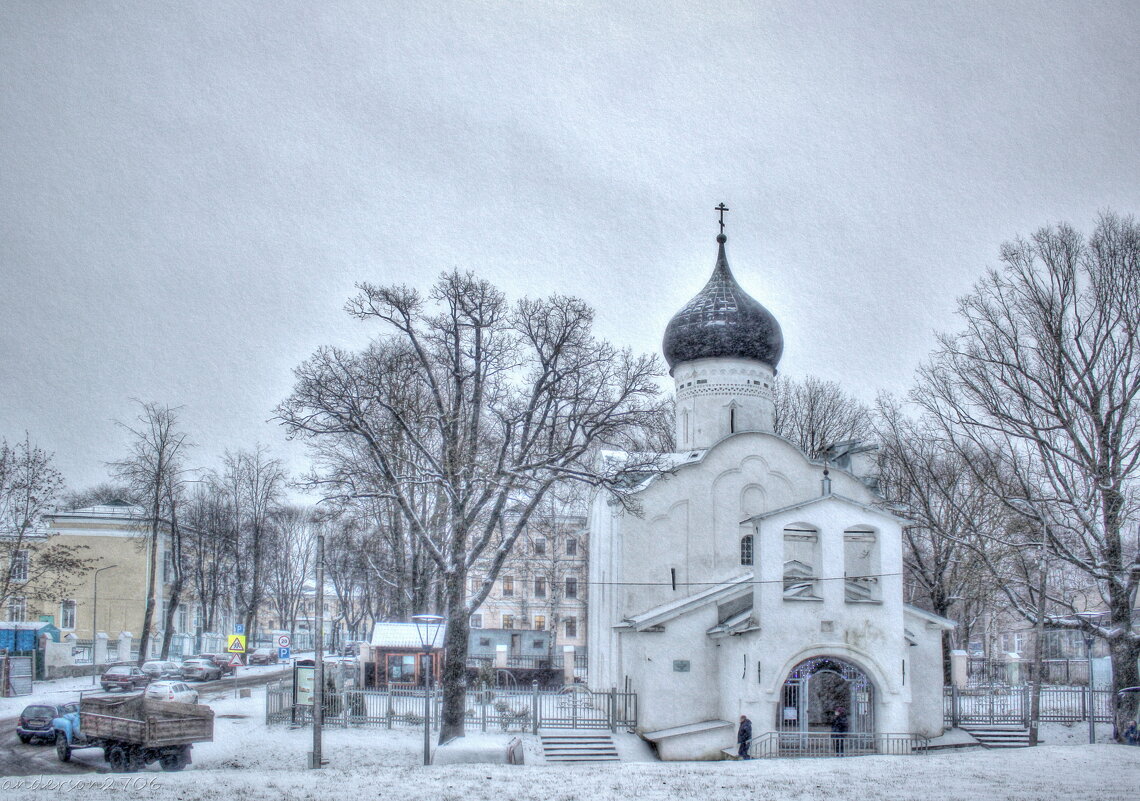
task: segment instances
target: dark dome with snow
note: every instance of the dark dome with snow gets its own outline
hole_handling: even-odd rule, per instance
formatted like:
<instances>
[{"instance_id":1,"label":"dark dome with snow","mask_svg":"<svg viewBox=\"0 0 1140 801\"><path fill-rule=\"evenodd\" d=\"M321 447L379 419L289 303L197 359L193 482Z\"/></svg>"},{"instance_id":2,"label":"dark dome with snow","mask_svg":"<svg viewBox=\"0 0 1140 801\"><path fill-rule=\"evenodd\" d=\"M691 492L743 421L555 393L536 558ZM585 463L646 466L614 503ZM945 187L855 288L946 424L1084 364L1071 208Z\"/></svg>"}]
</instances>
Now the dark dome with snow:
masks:
<instances>
[{"instance_id":1,"label":"dark dome with snow","mask_svg":"<svg viewBox=\"0 0 1140 801\"><path fill-rule=\"evenodd\" d=\"M753 359L767 364L775 370L782 354L783 344L782 331L774 316L740 287L730 271L725 252L726 237L722 234L717 237L719 253L713 272L705 287L670 320L663 339L663 352L671 371L676 364L697 359L725 357Z\"/></svg>"}]
</instances>

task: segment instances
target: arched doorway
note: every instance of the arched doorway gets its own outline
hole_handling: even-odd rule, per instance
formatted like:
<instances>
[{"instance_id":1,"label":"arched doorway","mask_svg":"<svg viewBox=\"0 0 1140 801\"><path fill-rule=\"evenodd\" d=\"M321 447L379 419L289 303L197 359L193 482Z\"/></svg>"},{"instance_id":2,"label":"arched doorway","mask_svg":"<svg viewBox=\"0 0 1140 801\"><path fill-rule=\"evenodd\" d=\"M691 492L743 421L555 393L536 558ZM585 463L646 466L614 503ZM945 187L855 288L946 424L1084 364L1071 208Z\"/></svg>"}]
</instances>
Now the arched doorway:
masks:
<instances>
[{"instance_id":1,"label":"arched doorway","mask_svg":"<svg viewBox=\"0 0 1140 801\"><path fill-rule=\"evenodd\" d=\"M835 657L821 656L802 661L791 670L784 684L781 707L778 711L777 730L789 733L830 732L836 710L842 706L848 716L848 730L851 736L874 733L874 686L865 672L849 662Z\"/></svg>"}]
</instances>

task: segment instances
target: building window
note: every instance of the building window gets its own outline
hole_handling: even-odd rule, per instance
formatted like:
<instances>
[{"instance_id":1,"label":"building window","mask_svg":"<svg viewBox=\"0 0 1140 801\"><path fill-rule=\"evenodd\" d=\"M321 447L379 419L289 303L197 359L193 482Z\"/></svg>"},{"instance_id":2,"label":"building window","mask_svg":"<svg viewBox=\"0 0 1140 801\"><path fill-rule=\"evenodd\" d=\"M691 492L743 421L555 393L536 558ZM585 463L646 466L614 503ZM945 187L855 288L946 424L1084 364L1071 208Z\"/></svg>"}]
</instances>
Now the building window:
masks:
<instances>
[{"instance_id":1,"label":"building window","mask_svg":"<svg viewBox=\"0 0 1140 801\"><path fill-rule=\"evenodd\" d=\"M575 556L577 553L577 546L578 544L576 539L572 537L567 538L566 545L566 555L571 556Z\"/></svg>"},{"instance_id":2,"label":"building window","mask_svg":"<svg viewBox=\"0 0 1140 801\"><path fill-rule=\"evenodd\" d=\"M546 624L545 615L536 615L534 619L534 630L545 630Z\"/></svg>"},{"instance_id":3,"label":"building window","mask_svg":"<svg viewBox=\"0 0 1140 801\"><path fill-rule=\"evenodd\" d=\"M60 615L60 629L74 629L76 625L76 600L65 600L61 602Z\"/></svg>"},{"instance_id":4,"label":"building window","mask_svg":"<svg viewBox=\"0 0 1140 801\"><path fill-rule=\"evenodd\" d=\"M546 540L543 538L536 538L534 541L534 553L537 555L546 555Z\"/></svg>"},{"instance_id":5,"label":"building window","mask_svg":"<svg viewBox=\"0 0 1140 801\"><path fill-rule=\"evenodd\" d=\"M480 638L479 643L480 647L489 647L491 644L491 640L488 636L488 638Z\"/></svg>"},{"instance_id":6,"label":"building window","mask_svg":"<svg viewBox=\"0 0 1140 801\"><path fill-rule=\"evenodd\" d=\"M754 564L754 555L753 551L754 539L753 535L750 534L743 537L740 544L740 561L741 565L750 566Z\"/></svg>"},{"instance_id":7,"label":"building window","mask_svg":"<svg viewBox=\"0 0 1140 801\"><path fill-rule=\"evenodd\" d=\"M565 629L565 637L577 637L577 624L576 617L571 616L567 618L564 625Z\"/></svg>"},{"instance_id":8,"label":"building window","mask_svg":"<svg viewBox=\"0 0 1140 801\"><path fill-rule=\"evenodd\" d=\"M195 632L202 628L203 624L202 619L202 607L196 604L194 607L193 625Z\"/></svg>"},{"instance_id":9,"label":"building window","mask_svg":"<svg viewBox=\"0 0 1140 801\"><path fill-rule=\"evenodd\" d=\"M470 628L482 628L482 615L477 613L470 616Z\"/></svg>"},{"instance_id":10,"label":"building window","mask_svg":"<svg viewBox=\"0 0 1140 801\"><path fill-rule=\"evenodd\" d=\"M172 551L166 550L163 555L163 570L162 577L163 583L172 583L174 575L174 555Z\"/></svg>"},{"instance_id":11,"label":"building window","mask_svg":"<svg viewBox=\"0 0 1140 801\"><path fill-rule=\"evenodd\" d=\"M534 579L534 596L537 598L546 598L546 578L541 576Z\"/></svg>"},{"instance_id":12,"label":"building window","mask_svg":"<svg viewBox=\"0 0 1140 801\"><path fill-rule=\"evenodd\" d=\"M181 604L178 609L178 631L183 633L187 632L188 626L188 612L187 607L183 604Z\"/></svg>"},{"instance_id":13,"label":"building window","mask_svg":"<svg viewBox=\"0 0 1140 801\"><path fill-rule=\"evenodd\" d=\"M502 597L511 597L514 593L514 585L512 576L505 576L502 580Z\"/></svg>"},{"instance_id":14,"label":"building window","mask_svg":"<svg viewBox=\"0 0 1140 801\"><path fill-rule=\"evenodd\" d=\"M10 579L14 582L25 582L28 580L29 560L29 551L22 549L13 552L11 556L10 569Z\"/></svg>"},{"instance_id":15,"label":"building window","mask_svg":"<svg viewBox=\"0 0 1140 801\"><path fill-rule=\"evenodd\" d=\"M785 598L812 599L819 599L817 590L819 555L819 531L808 524L792 524L783 530L784 546L783 594Z\"/></svg>"},{"instance_id":16,"label":"building window","mask_svg":"<svg viewBox=\"0 0 1140 801\"><path fill-rule=\"evenodd\" d=\"M878 551L875 531L870 528L848 528L844 533L844 554L845 598L846 602L875 601L879 600L878 569Z\"/></svg>"},{"instance_id":17,"label":"building window","mask_svg":"<svg viewBox=\"0 0 1140 801\"><path fill-rule=\"evenodd\" d=\"M532 646L534 650L540 650L544 648L545 644L543 640L539 639L532 640Z\"/></svg>"},{"instance_id":18,"label":"building window","mask_svg":"<svg viewBox=\"0 0 1140 801\"><path fill-rule=\"evenodd\" d=\"M9 622L21 622L25 620L26 614L26 601L24 597L14 596L9 599L7 611Z\"/></svg>"},{"instance_id":19,"label":"building window","mask_svg":"<svg viewBox=\"0 0 1140 801\"><path fill-rule=\"evenodd\" d=\"M577 578L570 577L565 579L565 597L568 599L576 599L578 596L578 583Z\"/></svg>"},{"instance_id":20,"label":"building window","mask_svg":"<svg viewBox=\"0 0 1140 801\"><path fill-rule=\"evenodd\" d=\"M416 681L415 672L415 655L401 654L389 654L387 662L387 680L394 683L403 682L411 683Z\"/></svg>"},{"instance_id":21,"label":"building window","mask_svg":"<svg viewBox=\"0 0 1140 801\"><path fill-rule=\"evenodd\" d=\"M503 614L502 617L502 623L501 627L504 629L513 629L514 627L515 618L513 614Z\"/></svg>"}]
</instances>

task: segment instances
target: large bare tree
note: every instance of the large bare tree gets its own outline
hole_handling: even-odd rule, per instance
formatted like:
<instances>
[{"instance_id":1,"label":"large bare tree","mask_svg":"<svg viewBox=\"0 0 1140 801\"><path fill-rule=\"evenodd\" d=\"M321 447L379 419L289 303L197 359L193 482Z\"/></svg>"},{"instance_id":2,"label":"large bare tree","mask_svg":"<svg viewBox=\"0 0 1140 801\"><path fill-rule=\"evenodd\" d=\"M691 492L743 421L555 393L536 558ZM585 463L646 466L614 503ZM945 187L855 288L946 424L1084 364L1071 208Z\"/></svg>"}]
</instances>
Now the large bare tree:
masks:
<instances>
[{"instance_id":1,"label":"large bare tree","mask_svg":"<svg viewBox=\"0 0 1140 801\"><path fill-rule=\"evenodd\" d=\"M545 495L560 482L579 481L603 488L616 486L626 471L655 469L652 463L596 458L602 447L631 451L654 417L660 371L656 358L635 356L591 336L592 312L581 300L560 296L509 303L498 289L468 273L444 273L426 298L412 288L362 285L346 307L355 318L383 325L382 345L355 355L327 347L297 369L295 390L277 412L293 434L351 439L359 448L374 479L360 490L382 494L395 504L410 534L422 544L440 574L447 628L443 676L444 708L441 741L464 733L464 683L470 612L481 603L490 585L468 596L466 589L468 569L486 554L487 576L493 580Z\"/></svg>"},{"instance_id":2,"label":"large bare tree","mask_svg":"<svg viewBox=\"0 0 1140 801\"><path fill-rule=\"evenodd\" d=\"M1001 456L1001 469L990 476L976 474L1038 528L1049 557L1085 574L1098 588L1103 617L1076 613L1098 611L1064 606L1047 616L1050 627L1077 629L1107 641L1112 660L1114 689L1140 685L1137 663L1140 644L1133 617L1140 572L1140 549L1136 524L1140 434L1140 230L1134 218L1105 213L1088 239L1066 224L1041 229L1030 238L1007 243L1001 251L1002 268L991 270L958 305L964 330L942 337L933 362L924 370L915 397L940 425L945 441L966 458L977 451ZM1137 712L1137 694L1115 694L1117 732ZM1019 608L1032 621L1046 614L1044 602Z\"/></svg>"},{"instance_id":3,"label":"large bare tree","mask_svg":"<svg viewBox=\"0 0 1140 801\"><path fill-rule=\"evenodd\" d=\"M188 447L185 433L180 429L177 409L156 403L139 401L140 410L133 424L119 423L131 436L129 457L111 464L112 473L127 486L147 511L141 526L141 542L147 554L147 593L142 630L139 639L139 663L147 661L157 605L156 588L160 575L159 555L163 545L162 533L165 529L172 534L168 543L173 563L176 594L170 600L169 608L176 608L181 587L181 550L181 537L176 534L178 504L181 500L185 452ZM170 640L168 636L164 638L163 657L167 655Z\"/></svg>"}]
</instances>

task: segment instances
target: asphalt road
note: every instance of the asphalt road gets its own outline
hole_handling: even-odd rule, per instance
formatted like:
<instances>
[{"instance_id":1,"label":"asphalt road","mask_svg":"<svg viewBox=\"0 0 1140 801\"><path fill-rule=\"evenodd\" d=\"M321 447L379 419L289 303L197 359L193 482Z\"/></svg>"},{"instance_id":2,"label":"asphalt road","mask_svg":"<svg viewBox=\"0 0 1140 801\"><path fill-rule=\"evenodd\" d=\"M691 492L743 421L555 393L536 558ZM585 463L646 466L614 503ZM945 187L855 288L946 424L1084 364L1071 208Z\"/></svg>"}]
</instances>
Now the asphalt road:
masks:
<instances>
[{"instance_id":1,"label":"asphalt road","mask_svg":"<svg viewBox=\"0 0 1140 801\"><path fill-rule=\"evenodd\" d=\"M0 719L0 776L25 776L83 774L95 772L106 773L108 769L102 750L97 748L73 750L71 761L67 763L59 762L52 744L21 743L15 733L17 717ZM193 684L200 694L200 702L205 702L230 696L235 688L259 686L286 676L288 672L287 668L280 671L269 671ZM60 702L74 699L61 697ZM75 693L75 700L79 697L78 689Z\"/></svg>"}]
</instances>

